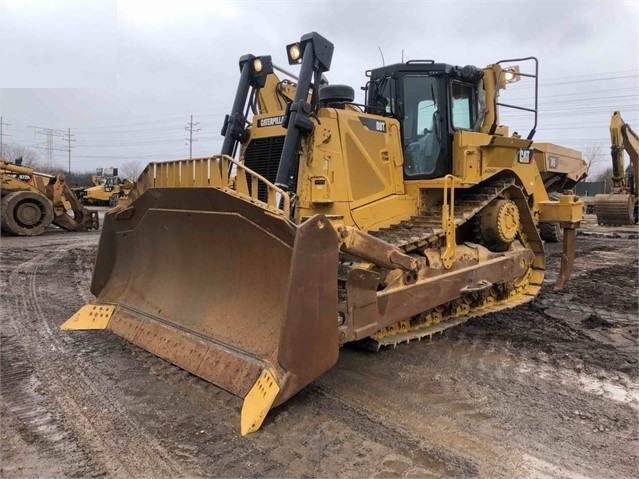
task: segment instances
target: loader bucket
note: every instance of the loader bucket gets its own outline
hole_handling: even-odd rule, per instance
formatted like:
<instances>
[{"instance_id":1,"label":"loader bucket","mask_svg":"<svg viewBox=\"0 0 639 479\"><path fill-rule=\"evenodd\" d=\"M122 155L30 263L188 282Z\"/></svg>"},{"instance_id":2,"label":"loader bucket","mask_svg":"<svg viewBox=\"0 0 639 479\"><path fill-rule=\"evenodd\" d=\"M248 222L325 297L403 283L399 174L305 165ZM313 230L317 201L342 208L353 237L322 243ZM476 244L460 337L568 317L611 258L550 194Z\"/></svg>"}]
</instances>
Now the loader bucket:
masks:
<instances>
[{"instance_id":1,"label":"loader bucket","mask_svg":"<svg viewBox=\"0 0 639 479\"><path fill-rule=\"evenodd\" d=\"M282 403L335 364L338 356L337 315L337 285L338 245L336 234L326 217L318 215L297 226L282 216L215 188L155 188L146 191L126 208L118 207L107 213L102 231L91 288L97 299L95 304L85 306L63 325L64 329L106 329L208 381L244 399L241 424L242 435L258 429L268 410Z\"/></svg>"}]
</instances>

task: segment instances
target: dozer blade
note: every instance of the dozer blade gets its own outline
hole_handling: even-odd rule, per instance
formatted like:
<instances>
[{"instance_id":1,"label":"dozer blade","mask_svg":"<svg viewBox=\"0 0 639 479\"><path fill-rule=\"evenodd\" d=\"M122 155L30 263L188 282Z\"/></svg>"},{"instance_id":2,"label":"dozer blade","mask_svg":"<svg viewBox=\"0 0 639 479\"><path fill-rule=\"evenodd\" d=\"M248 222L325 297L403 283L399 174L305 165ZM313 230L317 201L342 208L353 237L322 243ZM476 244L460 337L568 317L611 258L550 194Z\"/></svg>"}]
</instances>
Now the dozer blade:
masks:
<instances>
[{"instance_id":1,"label":"dozer blade","mask_svg":"<svg viewBox=\"0 0 639 479\"><path fill-rule=\"evenodd\" d=\"M86 306L62 326L67 329L104 328L208 381L244 399L241 422L242 435L257 430L270 409L282 403L336 363L338 355L337 316L337 287L338 241L334 229L324 215L315 216L297 227L284 217L214 188L159 188L148 190L126 208L119 207L107 213L102 231L91 288L97 299L96 304Z\"/></svg>"}]
</instances>

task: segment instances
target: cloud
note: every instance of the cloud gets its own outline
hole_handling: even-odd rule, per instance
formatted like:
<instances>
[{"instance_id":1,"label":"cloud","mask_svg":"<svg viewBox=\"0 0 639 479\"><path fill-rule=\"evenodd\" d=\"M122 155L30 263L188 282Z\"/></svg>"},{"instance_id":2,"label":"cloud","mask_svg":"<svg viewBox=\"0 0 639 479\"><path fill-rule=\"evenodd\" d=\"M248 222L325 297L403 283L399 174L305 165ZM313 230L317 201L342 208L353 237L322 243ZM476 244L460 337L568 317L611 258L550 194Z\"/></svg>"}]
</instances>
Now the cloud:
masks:
<instances>
[{"instance_id":1,"label":"cloud","mask_svg":"<svg viewBox=\"0 0 639 479\"><path fill-rule=\"evenodd\" d=\"M0 51L0 63L4 66L0 81L0 86L21 88L46 87L80 87L113 85L115 78L117 26L115 4L112 0L50 2L43 0L25 1L3 0L3 13L0 17L0 43L3 47Z\"/></svg>"},{"instance_id":2,"label":"cloud","mask_svg":"<svg viewBox=\"0 0 639 479\"><path fill-rule=\"evenodd\" d=\"M635 2L539 1L500 2L442 1L242 1L104 0L55 2L48 0L0 0L0 42L12 48L0 48L0 86L53 88L66 87L89 87L69 96L57 90L3 91L2 115L12 120L14 139L21 123L61 128L82 128L98 137L104 124L122 123L121 138L145 138L138 126L126 128L148 119L152 130L154 119L172 117L177 125L176 137L182 137L184 123L193 112L203 128L197 147L205 153L219 150L219 126L232 103L239 76L238 58L245 53L270 54L277 65L296 72L286 62L285 45L314 30L336 45L328 80L353 86L361 102L366 69L410 59L432 59L440 62L481 67L500 59L534 55L540 59L541 126L558 124L548 112L566 112L560 121L565 125L583 125L583 133L548 129L540 131L544 138L573 146L607 137L608 107L629 111L628 118L639 109L637 96L626 92L637 86L639 4ZM585 84L574 83L576 77L634 70L635 78ZM183 150L182 140L167 150L168 142L147 145L145 155ZM585 102L597 101L597 107L575 117L572 105L579 105L579 97ZM114 146L108 150L123 158L129 150ZM625 87L616 97L605 96L605 90ZM91 156L91 150L82 151L81 141L76 142L77 153ZM587 123L599 128L587 133Z\"/></svg>"}]
</instances>

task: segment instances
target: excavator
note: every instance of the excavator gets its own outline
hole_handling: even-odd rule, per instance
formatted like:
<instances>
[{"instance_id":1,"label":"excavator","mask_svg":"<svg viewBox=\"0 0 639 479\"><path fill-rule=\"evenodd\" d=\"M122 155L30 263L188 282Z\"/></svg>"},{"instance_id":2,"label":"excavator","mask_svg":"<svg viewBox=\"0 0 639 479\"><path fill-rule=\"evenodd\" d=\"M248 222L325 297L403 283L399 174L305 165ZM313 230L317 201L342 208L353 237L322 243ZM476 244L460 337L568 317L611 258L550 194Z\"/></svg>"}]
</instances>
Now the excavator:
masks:
<instances>
[{"instance_id":1,"label":"excavator","mask_svg":"<svg viewBox=\"0 0 639 479\"><path fill-rule=\"evenodd\" d=\"M2 232L22 236L33 236L42 234L49 225L53 224L67 231L79 231L83 232L99 229L99 219L98 212L88 210L82 206L69 186L64 174L53 175L36 172L30 167L10 162L0 157L1 203L0 219ZM70 209L74 215L69 214Z\"/></svg>"},{"instance_id":2,"label":"excavator","mask_svg":"<svg viewBox=\"0 0 639 479\"><path fill-rule=\"evenodd\" d=\"M595 212L598 224L603 225L633 225L639 221L639 202L638 198L639 184L639 137L622 118L619 111L614 111L611 117L610 127L612 166L612 189L610 194L599 194L595 196ZM630 161L629 168L625 169L624 152L628 154Z\"/></svg>"},{"instance_id":3,"label":"excavator","mask_svg":"<svg viewBox=\"0 0 639 479\"><path fill-rule=\"evenodd\" d=\"M243 399L240 423L242 435L259 430L269 410L283 403L334 365L341 347L350 342L375 350L426 338L478 316L524 304L538 295L545 275L544 248L537 225L560 222L564 231L562 261L555 289L562 290L572 270L576 231L584 213L580 198L568 193L551 202L533 158L537 109L501 102L498 93L521 78L533 83L536 98L538 63L535 57L501 61L481 68L418 59L368 70L364 104L355 103L353 87L326 82L335 46L320 34L312 31L286 47L289 65L300 65L297 77L274 65L271 56L244 55L240 59L240 78L230 114L224 119L222 153L208 158L149 163L125 201L106 213L90 289L97 299L81 308L61 326L65 330L106 329ZM499 123L499 109L515 107L526 111L534 125L525 138Z\"/></svg>"}]
</instances>

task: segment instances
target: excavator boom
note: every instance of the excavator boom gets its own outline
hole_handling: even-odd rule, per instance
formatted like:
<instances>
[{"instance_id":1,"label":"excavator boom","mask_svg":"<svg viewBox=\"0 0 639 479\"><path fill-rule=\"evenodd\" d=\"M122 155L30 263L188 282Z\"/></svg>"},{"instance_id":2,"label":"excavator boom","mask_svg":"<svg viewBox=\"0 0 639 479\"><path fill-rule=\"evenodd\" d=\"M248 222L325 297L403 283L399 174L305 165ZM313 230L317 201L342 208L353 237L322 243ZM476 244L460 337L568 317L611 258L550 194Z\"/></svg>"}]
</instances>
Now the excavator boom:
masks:
<instances>
[{"instance_id":1,"label":"excavator boom","mask_svg":"<svg viewBox=\"0 0 639 479\"><path fill-rule=\"evenodd\" d=\"M615 111L612 115L609 128L611 140L612 172L612 190L610 194L600 194L595 196L595 212L599 224L616 225L634 224L638 222L639 167L639 138L629 125L623 120L619 112ZM630 167L625 169L625 153L630 158Z\"/></svg>"}]
</instances>

